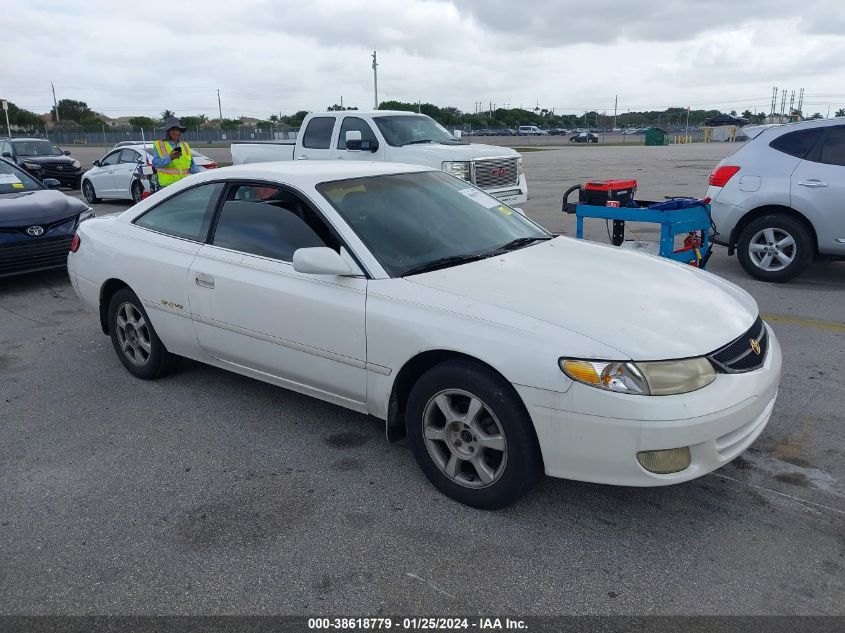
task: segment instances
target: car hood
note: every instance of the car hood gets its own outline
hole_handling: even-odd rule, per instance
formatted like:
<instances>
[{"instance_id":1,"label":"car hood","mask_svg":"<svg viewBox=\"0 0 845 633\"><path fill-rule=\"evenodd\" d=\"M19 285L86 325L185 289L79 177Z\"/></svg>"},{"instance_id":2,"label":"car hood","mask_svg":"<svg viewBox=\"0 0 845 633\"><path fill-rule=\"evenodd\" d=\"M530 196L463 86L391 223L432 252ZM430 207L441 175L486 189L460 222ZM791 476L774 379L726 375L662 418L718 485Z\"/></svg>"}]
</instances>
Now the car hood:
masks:
<instances>
[{"instance_id":1,"label":"car hood","mask_svg":"<svg viewBox=\"0 0 845 633\"><path fill-rule=\"evenodd\" d=\"M0 226L19 226L23 224L38 224L47 223L65 218L79 213L88 208L86 204L77 199L53 190L39 190L14 193L8 193L0 194Z\"/></svg>"},{"instance_id":2,"label":"car hood","mask_svg":"<svg viewBox=\"0 0 845 633\"><path fill-rule=\"evenodd\" d=\"M575 239L561 237L510 253L437 271L406 277L407 281L474 300L548 323L596 340L619 351L624 358L611 359L657 360L693 357L708 354L741 335L751 326L758 315L758 308L753 298L742 289L712 274L665 259Z\"/></svg>"},{"instance_id":3,"label":"car hood","mask_svg":"<svg viewBox=\"0 0 845 633\"><path fill-rule=\"evenodd\" d=\"M491 145L477 144L457 144L421 143L396 147L390 147L388 153L389 160L431 166L440 169L442 161L469 161L486 157L518 157L519 153L510 148Z\"/></svg>"}]
</instances>

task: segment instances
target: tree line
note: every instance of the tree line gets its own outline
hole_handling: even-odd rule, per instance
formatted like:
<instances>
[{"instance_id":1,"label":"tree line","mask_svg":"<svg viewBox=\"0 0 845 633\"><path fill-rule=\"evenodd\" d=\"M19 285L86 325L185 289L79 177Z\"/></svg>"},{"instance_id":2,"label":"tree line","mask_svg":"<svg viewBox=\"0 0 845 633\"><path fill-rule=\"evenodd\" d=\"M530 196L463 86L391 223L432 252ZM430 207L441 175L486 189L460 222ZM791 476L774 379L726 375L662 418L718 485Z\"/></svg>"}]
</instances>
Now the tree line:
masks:
<instances>
[{"instance_id":1,"label":"tree line","mask_svg":"<svg viewBox=\"0 0 845 633\"><path fill-rule=\"evenodd\" d=\"M656 110L619 113L615 116L606 112L589 111L579 114L557 114L553 109L493 108L485 111L469 113L452 106L442 107L429 103L412 103L390 100L379 103L379 109L416 112L428 115L449 129L515 128L521 125L535 125L543 129L584 127L606 129L613 127L679 126L687 123L687 108L671 107L661 111ZM52 121L58 120L60 128L99 131L106 124L99 113L95 112L83 101L61 99L50 112ZM37 132L43 130L45 123L40 115L8 102L9 124L18 131ZM181 116L181 123L190 130L209 125L226 129L232 129L245 125L241 119L210 120L206 114ZM299 127L309 111L302 110L289 115L273 114L255 124L255 128ZM160 127L165 119L178 115L167 108L159 117L137 116L128 119L128 128L153 130ZM720 110L689 110L690 127L699 127L708 118L721 114ZM746 110L740 114L752 123L763 123L767 115ZM334 104L327 107L327 111L357 110L357 108ZM845 107L835 111L835 117L845 117ZM814 113L809 119L822 119L821 113ZM737 112L733 110L728 113L737 116Z\"/></svg>"}]
</instances>

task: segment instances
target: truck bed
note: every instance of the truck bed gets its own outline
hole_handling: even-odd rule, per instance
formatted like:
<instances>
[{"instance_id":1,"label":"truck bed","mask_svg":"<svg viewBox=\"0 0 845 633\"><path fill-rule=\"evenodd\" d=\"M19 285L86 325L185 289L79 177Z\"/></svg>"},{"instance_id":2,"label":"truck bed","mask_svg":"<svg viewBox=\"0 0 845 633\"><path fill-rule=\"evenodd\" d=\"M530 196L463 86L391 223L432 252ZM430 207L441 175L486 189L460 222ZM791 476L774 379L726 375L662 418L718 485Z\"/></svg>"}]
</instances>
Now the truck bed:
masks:
<instances>
[{"instance_id":1,"label":"truck bed","mask_svg":"<svg viewBox=\"0 0 845 633\"><path fill-rule=\"evenodd\" d=\"M295 143L296 144L295 140L285 140L281 141L245 142L234 142L231 146L232 161L234 165L275 161L293 160Z\"/></svg>"}]
</instances>

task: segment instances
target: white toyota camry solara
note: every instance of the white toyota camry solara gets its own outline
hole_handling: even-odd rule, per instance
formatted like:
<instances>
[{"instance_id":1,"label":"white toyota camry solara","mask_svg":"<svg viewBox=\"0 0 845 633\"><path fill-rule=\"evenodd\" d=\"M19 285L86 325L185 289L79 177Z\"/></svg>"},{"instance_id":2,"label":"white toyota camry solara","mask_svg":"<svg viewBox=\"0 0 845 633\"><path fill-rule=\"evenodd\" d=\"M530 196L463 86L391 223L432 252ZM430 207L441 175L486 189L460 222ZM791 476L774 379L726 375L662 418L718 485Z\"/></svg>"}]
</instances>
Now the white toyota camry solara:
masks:
<instances>
[{"instance_id":1,"label":"white toyota camry solara","mask_svg":"<svg viewBox=\"0 0 845 633\"><path fill-rule=\"evenodd\" d=\"M115 216L92 219L80 224L68 258L69 277L82 300L98 317L124 367L140 379L153 379L174 370L183 356L310 395L384 420L391 441L405 436L422 471L439 490L462 503L489 509L503 507L524 495L543 475L616 485L656 486L688 481L722 466L744 451L765 429L775 402L783 363L779 343L748 293L712 274L656 257L550 234L523 215L456 177L421 166L363 162L290 161L223 168L189 177Z\"/></svg>"}]
</instances>

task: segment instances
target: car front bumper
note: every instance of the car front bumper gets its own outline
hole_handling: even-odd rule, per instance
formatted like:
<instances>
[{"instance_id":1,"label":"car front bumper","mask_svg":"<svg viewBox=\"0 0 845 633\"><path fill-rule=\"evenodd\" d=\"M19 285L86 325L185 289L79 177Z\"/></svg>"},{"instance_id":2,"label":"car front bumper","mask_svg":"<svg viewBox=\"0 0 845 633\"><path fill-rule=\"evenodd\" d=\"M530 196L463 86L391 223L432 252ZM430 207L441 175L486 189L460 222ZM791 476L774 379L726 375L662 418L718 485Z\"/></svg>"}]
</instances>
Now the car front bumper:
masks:
<instances>
[{"instance_id":1,"label":"car front bumper","mask_svg":"<svg viewBox=\"0 0 845 633\"><path fill-rule=\"evenodd\" d=\"M611 393L576 383L565 393L560 394L516 385L534 422L544 461L546 474L556 477L598 483L634 486L660 486L684 482L704 475L728 463L748 448L764 430L772 414L782 370L782 357L779 343L769 327L770 345L763 368L743 374L719 374L713 383L695 392L674 396L637 396ZM671 449L689 447L692 463L683 470L669 474L657 474L644 469L637 460L637 452Z\"/></svg>"}]
</instances>

